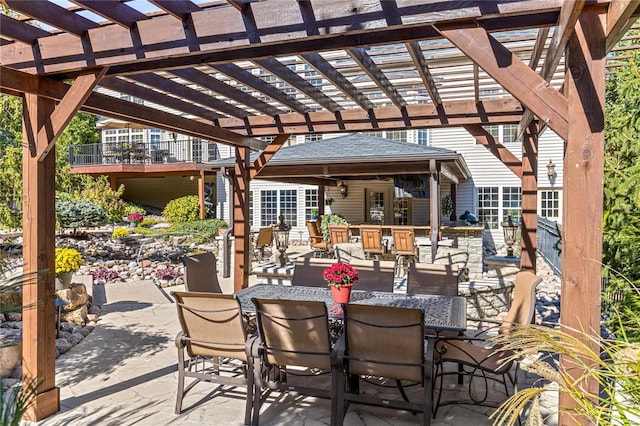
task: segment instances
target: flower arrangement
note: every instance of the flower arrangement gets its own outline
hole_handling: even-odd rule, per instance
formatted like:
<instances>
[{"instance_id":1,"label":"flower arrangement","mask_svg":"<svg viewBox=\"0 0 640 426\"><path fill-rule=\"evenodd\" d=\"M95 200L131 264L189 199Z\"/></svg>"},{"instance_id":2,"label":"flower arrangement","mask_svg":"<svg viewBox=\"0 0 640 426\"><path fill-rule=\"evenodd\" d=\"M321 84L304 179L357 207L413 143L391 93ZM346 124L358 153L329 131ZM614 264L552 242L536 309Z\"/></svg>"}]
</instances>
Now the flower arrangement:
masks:
<instances>
[{"instance_id":1,"label":"flower arrangement","mask_svg":"<svg viewBox=\"0 0 640 426\"><path fill-rule=\"evenodd\" d=\"M358 283L358 271L350 265L346 263L336 263L327 268L323 272L323 278L327 281L328 285L337 288L347 285L352 285Z\"/></svg>"},{"instance_id":2,"label":"flower arrangement","mask_svg":"<svg viewBox=\"0 0 640 426\"><path fill-rule=\"evenodd\" d=\"M128 222L131 222L137 224L141 222L144 218L144 217L141 213L137 212L136 212L129 214L126 218Z\"/></svg>"},{"instance_id":3,"label":"flower arrangement","mask_svg":"<svg viewBox=\"0 0 640 426\"><path fill-rule=\"evenodd\" d=\"M83 263L83 260L80 252L75 249L71 248L55 248L55 271L56 275L64 273L73 272L77 271Z\"/></svg>"}]
</instances>

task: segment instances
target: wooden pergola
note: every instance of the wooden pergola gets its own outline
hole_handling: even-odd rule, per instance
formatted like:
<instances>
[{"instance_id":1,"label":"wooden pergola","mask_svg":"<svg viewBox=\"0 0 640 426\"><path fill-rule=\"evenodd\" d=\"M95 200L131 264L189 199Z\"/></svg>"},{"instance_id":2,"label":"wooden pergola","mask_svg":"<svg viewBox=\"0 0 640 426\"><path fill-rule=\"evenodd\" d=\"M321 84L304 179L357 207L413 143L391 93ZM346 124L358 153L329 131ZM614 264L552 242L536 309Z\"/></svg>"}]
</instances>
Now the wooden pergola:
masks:
<instances>
[{"instance_id":1,"label":"wooden pergola","mask_svg":"<svg viewBox=\"0 0 640 426\"><path fill-rule=\"evenodd\" d=\"M249 184L291 134L339 133L448 126L463 126L522 179L523 267L535 267L537 135L547 126L565 140L561 323L568 327L599 332L604 134L604 86L607 55L637 17L638 0L502 0L490 1L378 0L258 1L236 0L192 1L148 0L146 10L137 10L125 1L72 0L73 7L62 7L50 1L1 0L9 13L0 15L0 79L2 92L23 98L24 273L54 269L54 201L55 141L76 112L80 110L235 146L234 217L236 289L246 285L249 271L248 207ZM33 420L41 419L59 410L59 389L55 386L54 277L50 272L24 288L24 317L23 372L41 383L28 417ZM482 125L516 123L524 136L522 161L493 138ZM249 150L262 151L256 162L249 162ZM561 408L571 407L572 401L561 396ZM569 414L563 413L559 423L570 424ZM121 97L144 99L144 106ZM255 138L274 135L271 143ZM597 382L588 385L597 394ZM436 180L440 170L431 170Z\"/></svg>"}]
</instances>

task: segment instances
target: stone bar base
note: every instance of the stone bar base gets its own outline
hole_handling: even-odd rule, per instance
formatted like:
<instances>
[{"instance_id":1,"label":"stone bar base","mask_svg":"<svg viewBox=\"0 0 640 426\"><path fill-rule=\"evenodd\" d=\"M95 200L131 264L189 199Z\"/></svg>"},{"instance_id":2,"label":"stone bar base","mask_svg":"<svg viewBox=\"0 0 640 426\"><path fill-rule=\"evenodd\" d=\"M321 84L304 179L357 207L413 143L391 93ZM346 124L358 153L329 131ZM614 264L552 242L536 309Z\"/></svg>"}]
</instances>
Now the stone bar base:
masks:
<instances>
[{"instance_id":1,"label":"stone bar base","mask_svg":"<svg viewBox=\"0 0 640 426\"><path fill-rule=\"evenodd\" d=\"M459 295L466 297L467 301L467 317L482 319L495 317L500 314L508 311L511 305L514 282L509 280L495 279L497 280L488 279L459 283Z\"/></svg>"}]
</instances>

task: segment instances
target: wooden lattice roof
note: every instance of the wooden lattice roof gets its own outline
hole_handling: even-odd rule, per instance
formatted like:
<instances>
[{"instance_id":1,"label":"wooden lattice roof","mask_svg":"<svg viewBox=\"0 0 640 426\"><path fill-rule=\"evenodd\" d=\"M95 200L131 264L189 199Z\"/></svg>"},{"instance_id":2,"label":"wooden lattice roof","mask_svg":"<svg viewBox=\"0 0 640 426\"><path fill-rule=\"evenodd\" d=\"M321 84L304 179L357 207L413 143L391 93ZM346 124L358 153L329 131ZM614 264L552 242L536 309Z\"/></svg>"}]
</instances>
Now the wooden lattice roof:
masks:
<instances>
[{"instance_id":1,"label":"wooden lattice roof","mask_svg":"<svg viewBox=\"0 0 640 426\"><path fill-rule=\"evenodd\" d=\"M267 143L248 137L271 136L282 133L301 134L499 123L521 123L521 131L532 116L522 117L524 109L536 106L523 104L523 97L540 96L543 103L555 102L563 81L563 50L580 11L585 7L609 6L611 19L608 47L618 40L636 12L637 2L565 2L561 0L447 1L398 0L345 2L341 0L301 1L277 0L257 1L89 1L85 0L31 1L2 0L9 14L0 16L0 51L3 92L15 94L28 89L32 82L16 71L49 76L51 85L40 87L40 93L60 100L69 86L62 85L87 72L104 73L82 108L86 111L241 146L263 148ZM505 65L513 66L511 88L496 80L496 69ZM560 106L557 112L541 118L563 137ZM513 91L520 84L525 90L519 94Z\"/></svg>"}]
</instances>

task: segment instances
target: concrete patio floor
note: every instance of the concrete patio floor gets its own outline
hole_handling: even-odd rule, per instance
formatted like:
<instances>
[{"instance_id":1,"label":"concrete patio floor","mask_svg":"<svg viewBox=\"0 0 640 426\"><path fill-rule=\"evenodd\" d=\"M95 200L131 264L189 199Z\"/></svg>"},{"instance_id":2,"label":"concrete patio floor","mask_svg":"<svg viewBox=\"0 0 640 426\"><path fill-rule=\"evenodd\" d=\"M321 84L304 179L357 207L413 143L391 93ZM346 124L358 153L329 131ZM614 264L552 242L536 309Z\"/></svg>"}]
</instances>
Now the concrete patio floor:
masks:
<instances>
[{"instance_id":1,"label":"concrete patio floor","mask_svg":"<svg viewBox=\"0 0 640 426\"><path fill-rule=\"evenodd\" d=\"M161 290L149 281L105 285L106 299L100 321L93 332L79 344L56 360L57 383L61 392L61 411L36 424L44 426L65 425L239 425L243 423L244 388L214 394L215 385L200 383L186 395L182 415L176 415L174 411L177 383L177 354L173 339L179 330L175 306L169 292L183 289L177 286ZM288 395L279 396L275 392L263 407L260 418L260 425L328 425L330 416L330 402L326 400ZM350 405L344 425L413 425L422 423L422 415L362 405ZM480 426L493 424L487 417L493 410L479 407L454 405L441 408L432 424L436 426L451 425L469 425ZM232 292L233 284L231 279L220 279L224 293ZM452 390L463 395L464 390ZM546 424L556 424L553 419Z\"/></svg>"}]
</instances>

